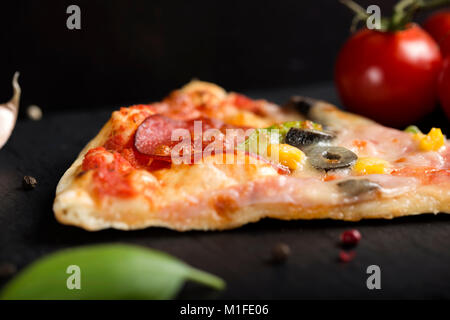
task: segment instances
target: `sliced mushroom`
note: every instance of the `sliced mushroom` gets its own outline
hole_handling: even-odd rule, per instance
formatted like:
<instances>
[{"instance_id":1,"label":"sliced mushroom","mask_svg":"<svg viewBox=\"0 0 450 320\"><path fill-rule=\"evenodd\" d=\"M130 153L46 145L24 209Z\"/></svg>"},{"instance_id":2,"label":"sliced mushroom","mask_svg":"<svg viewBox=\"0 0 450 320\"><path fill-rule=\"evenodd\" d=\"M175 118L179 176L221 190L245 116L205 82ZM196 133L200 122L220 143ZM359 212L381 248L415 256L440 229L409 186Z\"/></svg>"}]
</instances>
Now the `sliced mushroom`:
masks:
<instances>
[{"instance_id":1,"label":"sliced mushroom","mask_svg":"<svg viewBox=\"0 0 450 320\"><path fill-rule=\"evenodd\" d=\"M326 171L336 169L350 167L355 163L357 159L357 155L348 149L343 147L335 146L313 146L305 149L305 153L307 154L309 163L317 169L324 170Z\"/></svg>"},{"instance_id":2,"label":"sliced mushroom","mask_svg":"<svg viewBox=\"0 0 450 320\"><path fill-rule=\"evenodd\" d=\"M335 136L329 132L311 129L291 128L286 135L285 142L300 149L304 148L323 141L328 141L332 140Z\"/></svg>"},{"instance_id":3,"label":"sliced mushroom","mask_svg":"<svg viewBox=\"0 0 450 320\"><path fill-rule=\"evenodd\" d=\"M352 197L357 196L378 190L380 189L380 185L378 183L371 181L367 179L349 179L337 183L337 185L341 191L345 193L348 196Z\"/></svg>"},{"instance_id":4,"label":"sliced mushroom","mask_svg":"<svg viewBox=\"0 0 450 320\"><path fill-rule=\"evenodd\" d=\"M0 105L0 149L5 145L9 138L14 128L17 118L18 113L21 90L17 80L18 80L19 73L17 71L14 75L12 83L13 87L13 96L9 102Z\"/></svg>"}]
</instances>

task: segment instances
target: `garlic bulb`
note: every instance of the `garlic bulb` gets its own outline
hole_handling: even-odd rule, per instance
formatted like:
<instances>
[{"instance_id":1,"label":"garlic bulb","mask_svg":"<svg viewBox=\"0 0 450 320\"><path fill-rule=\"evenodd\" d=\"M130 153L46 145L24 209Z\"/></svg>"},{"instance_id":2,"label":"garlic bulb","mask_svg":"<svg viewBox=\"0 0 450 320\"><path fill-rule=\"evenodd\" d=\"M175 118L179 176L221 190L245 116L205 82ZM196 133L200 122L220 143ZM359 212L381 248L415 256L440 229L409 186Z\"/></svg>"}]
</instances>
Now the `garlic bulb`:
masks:
<instances>
[{"instance_id":1,"label":"garlic bulb","mask_svg":"<svg viewBox=\"0 0 450 320\"><path fill-rule=\"evenodd\" d=\"M19 74L17 71L14 75L12 83L13 87L13 96L10 101L0 105L0 149L5 145L9 138L15 126L16 121L19 108L19 103L20 99L21 91L18 81Z\"/></svg>"}]
</instances>

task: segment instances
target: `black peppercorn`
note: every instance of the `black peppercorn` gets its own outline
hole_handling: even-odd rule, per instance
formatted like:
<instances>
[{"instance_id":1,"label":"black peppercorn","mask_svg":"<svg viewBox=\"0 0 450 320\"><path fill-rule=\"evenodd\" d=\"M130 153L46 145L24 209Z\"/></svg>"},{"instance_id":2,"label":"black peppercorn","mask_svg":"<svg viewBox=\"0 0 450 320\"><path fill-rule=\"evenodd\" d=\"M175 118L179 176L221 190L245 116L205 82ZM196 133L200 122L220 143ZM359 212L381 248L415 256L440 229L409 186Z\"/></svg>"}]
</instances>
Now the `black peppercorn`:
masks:
<instances>
[{"instance_id":1,"label":"black peppercorn","mask_svg":"<svg viewBox=\"0 0 450 320\"><path fill-rule=\"evenodd\" d=\"M285 262L289 256L291 252L290 248L287 244L283 243L279 243L272 248L271 258L270 261L274 264L280 264Z\"/></svg>"},{"instance_id":2,"label":"black peppercorn","mask_svg":"<svg viewBox=\"0 0 450 320\"><path fill-rule=\"evenodd\" d=\"M24 189L27 190L31 190L35 188L37 184L37 180L34 177L30 176L24 176L22 183Z\"/></svg>"}]
</instances>

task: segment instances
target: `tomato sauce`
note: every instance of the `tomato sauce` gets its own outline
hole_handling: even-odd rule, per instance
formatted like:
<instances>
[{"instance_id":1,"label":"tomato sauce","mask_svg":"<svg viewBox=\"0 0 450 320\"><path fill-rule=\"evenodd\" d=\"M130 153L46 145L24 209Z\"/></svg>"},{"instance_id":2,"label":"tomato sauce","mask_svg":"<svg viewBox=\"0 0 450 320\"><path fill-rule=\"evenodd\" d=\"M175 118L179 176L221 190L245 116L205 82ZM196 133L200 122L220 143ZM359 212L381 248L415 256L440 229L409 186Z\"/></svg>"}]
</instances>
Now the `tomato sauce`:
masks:
<instances>
[{"instance_id":1,"label":"tomato sauce","mask_svg":"<svg viewBox=\"0 0 450 320\"><path fill-rule=\"evenodd\" d=\"M134 143L134 135L126 139L122 133L125 128L119 127L116 133L113 133L105 143L103 147L99 147L89 150L84 159L82 167L84 171L93 170L93 186L96 194L100 197L107 195L125 198L135 196L135 191L130 179L130 173L135 169L144 169L150 171L158 170L170 167L170 162L159 160L143 154L136 150ZM145 110L148 106L144 105L141 107ZM124 108L121 113L128 111ZM134 118L140 118L139 114ZM133 116L130 120L134 121Z\"/></svg>"},{"instance_id":2,"label":"tomato sauce","mask_svg":"<svg viewBox=\"0 0 450 320\"><path fill-rule=\"evenodd\" d=\"M93 177L93 185L95 191L100 197L106 195L121 197L130 197L136 194L130 182L129 175L133 169L132 165L118 152L109 152L103 147L98 147L93 149L89 150L84 159L82 167L85 171L90 170L94 170Z\"/></svg>"}]
</instances>

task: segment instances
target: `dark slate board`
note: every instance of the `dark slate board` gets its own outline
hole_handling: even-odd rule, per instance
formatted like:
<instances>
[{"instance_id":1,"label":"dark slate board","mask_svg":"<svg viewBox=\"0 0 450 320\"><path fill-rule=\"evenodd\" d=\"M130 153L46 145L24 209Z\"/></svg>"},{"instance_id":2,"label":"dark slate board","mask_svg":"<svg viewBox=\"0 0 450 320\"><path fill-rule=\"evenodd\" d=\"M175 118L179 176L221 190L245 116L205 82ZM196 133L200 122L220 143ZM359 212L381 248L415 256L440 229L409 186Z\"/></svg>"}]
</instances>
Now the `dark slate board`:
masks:
<instances>
[{"instance_id":1,"label":"dark slate board","mask_svg":"<svg viewBox=\"0 0 450 320\"><path fill-rule=\"evenodd\" d=\"M9 143L0 152L0 262L10 262L21 268L47 253L64 248L95 243L118 242L137 244L163 250L180 258L193 265L221 276L227 281L228 286L225 292L216 293L192 284L186 286L179 298L450 298L450 215L426 215L396 219L391 221L382 220L353 223L327 220L321 221L287 221L266 220L237 229L223 232L192 232L180 233L160 228L128 232L113 230L91 232L58 224L52 214L52 203L57 182L85 144L95 135L109 116L112 109L101 111L86 111L46 114L43 120L36 122L20 119ZM292 94L304 94L336 102L336 96L330 84L316 86L263 91L248 93L254 97L265 97L280 102ZM346 265L338 262L339 247L338 238L343 230L356 227L362 232L363 239L356 249L356 259ZM272 246L280 241L290 245L292 254L285 265L275 266L265 263ZM373 264L380 265L382 290L369 291L366 286L366 267ZM35 190L26 192L20 188L23 175L34 175L40 183ZM438 112L423 121L422 127L426 127L434 121L438 125L445 128L449 127L443 115ZM8 279L2 278L1 285Z\"/></svg>"}]
</instances>

